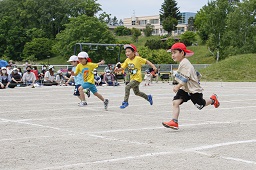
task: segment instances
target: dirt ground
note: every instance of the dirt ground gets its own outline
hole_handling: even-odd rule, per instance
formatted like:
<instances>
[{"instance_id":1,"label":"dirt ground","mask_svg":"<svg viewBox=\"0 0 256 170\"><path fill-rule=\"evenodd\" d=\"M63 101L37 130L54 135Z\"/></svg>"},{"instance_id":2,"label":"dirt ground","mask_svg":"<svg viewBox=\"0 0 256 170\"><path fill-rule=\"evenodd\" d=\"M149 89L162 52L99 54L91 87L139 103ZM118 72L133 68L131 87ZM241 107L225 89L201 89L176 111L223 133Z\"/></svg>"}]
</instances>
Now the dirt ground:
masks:
<instances>
[{"instance_id":1,"label":"dirt ground","mask_svg":"<svg viewBox=\"0 0 256 170\"><path fill-rule=\"evenodd\" d=\"M146 86L140 85L140 90L148 94L152 94L154 102L153 107L144 99L134 95L132 90L129 101L129 106L123 110L119 108L124 96L124 83L117 87L98 87L98 92L110 100L108 112L104 110L103 103L93 95L87 100L88 104L86 107L78 107L79 100L73 96L73 87L60 86L28 88L29 87L0 90L0 170L50 170L54 169L75 170L82 169L91 170L120 170L124 169L135 170L161 169L168 170L172 169L183 170L230 170L237 169L256 170L256 83L210 82L201 82L204 92L204 97L208 98L212 93L218 94L221 103L220 108L216 109L212 106L205 107L200 111L190 101L181 105L181 112L179 121L180 129L177 131L163 127L161 123L170 120L172 112L173 85L166 83L159 82Z\"/></svg>"}]
</instances>

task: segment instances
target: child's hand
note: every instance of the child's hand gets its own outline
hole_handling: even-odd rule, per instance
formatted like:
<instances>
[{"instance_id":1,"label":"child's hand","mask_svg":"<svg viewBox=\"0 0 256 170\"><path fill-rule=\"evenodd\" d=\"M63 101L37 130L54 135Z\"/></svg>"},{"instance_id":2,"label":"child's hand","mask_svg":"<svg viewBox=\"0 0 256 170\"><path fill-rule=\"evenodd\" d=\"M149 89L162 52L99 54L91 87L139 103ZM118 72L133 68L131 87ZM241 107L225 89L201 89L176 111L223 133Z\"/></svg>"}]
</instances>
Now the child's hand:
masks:
<instances>
[{"instance_id":1,"label":"child's hand","mask_svg":"<svg viewBox=\"0 0 256 170\"><path fill-rule=\"evenodd\" d=\"M176 85L176 86L173 87L173 92L177 93L180 88L180 87Z\"/></svg>"}]
</instances>

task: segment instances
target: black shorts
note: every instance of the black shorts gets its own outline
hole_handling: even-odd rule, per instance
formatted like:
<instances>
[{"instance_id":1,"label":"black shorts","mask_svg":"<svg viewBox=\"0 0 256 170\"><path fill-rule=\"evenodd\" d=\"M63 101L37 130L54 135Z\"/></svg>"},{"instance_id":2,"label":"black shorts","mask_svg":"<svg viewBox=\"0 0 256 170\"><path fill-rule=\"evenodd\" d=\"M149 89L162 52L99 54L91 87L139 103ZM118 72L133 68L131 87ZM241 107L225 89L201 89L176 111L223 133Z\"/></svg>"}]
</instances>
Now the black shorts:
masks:
<instances>
[{"instance_id":1,"label":"black shorts","mask_svg":"<svg viewBox=\"0 0 256 170\"><path fill-rule=\"evenodd\" d=\"M182 99L182 103L181 104L184 102L186 102L190 100L191 100L196 107L200 110L206 105L206 101L203 98L203 94L201 93L188 93L181 89L180 88L174 97L173 100L175 100Z\"/></svg>"},{"instance_id":2,"label":"black shorts","mask_svg":"<svg viewBox=\"0 0 256 170\"><path fill-rule=\"evenodd\" d=\"M80 85L75 85L74 94L72 95L76 96L80 96L80 94L78 88L82 85L78 84Z\"/></svg>"}]
</instances>

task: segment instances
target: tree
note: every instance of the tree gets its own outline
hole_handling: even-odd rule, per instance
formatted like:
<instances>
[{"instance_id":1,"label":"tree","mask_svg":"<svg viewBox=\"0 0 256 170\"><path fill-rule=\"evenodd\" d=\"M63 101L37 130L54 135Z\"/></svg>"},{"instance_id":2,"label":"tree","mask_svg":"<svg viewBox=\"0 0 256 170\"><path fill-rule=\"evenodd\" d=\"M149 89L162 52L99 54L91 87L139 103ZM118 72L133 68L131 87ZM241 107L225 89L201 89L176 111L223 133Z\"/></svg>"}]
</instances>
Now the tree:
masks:
<instances>
[{"instance_id":1,"label":"tree","mask_svg":"<svg viewBox=\"0 0 256 170\"><path fill-rule=\"evenodd\" d=\"M169 35L174 29L175 31L177 24L178 26L178 20L182 19L181 18L180 12L178 6L177 8L177 4L175 0L164 0L164 2L161 7L160 12L160 19L162 23L164 30L166 30L168 33Z\"/></svg>"},{"instance_id":2,"label":"tree","mask_svg":"<svg viewBox=\"0 0 256 170\"><path fill-rule=\"evenodd\" d=\"M114 33L118 36L122 36L131 35L131 30L128 28L124 26L118 26L114 29Z\"/></svg>"},{"instance_id":3,"label":"tree","mask_svg":"<svg viewBox=\"0 0 256 170\"><path fill-rule=\"evenodd\" d=\"M196 33L195 33L191 31L188 31L184 32L181 36L181 40L179 41L183 42L186 46L189 46L193 44L193 43L196 39L195 36L196 38Z\"/></svg>"},{"instance_id":4,"label":"tree","mask_svg":"<svg viewBox=\"0 0 256 170\"><path fill-rule=\"evenodd\" d=\"M146 37L147 37L151 36L154 28L154 26L155 25L147 24L145 29L143 29L143 32Z\"/></svg>"},{"instance_id":5,"label":"tree","mask_svg":"<svg viewBox=\"0 0 256 170\"><path fill-rule=\"evenodd\" d=\"M196 15L195 21L195 25L199 34L200 38L210 46L208 46L211 51L216 55L217 60L221 59L218 57L225 58L224 54L224 50L225 50L227 45L224 42L224 38L223 38L227 30L226 31L227 25L226 23L228 14L232 12L234 7L227 1L225 0L218 0L214 1L208 2L208 4L201 9Z\"/></svg>"},{"instance_id":6,"label":"tree","mask_svg":"<svg viewBox=\"0 0 256 170\"><path fill-rule=\"evenodd\" d=\"M188 29L187 27L188 31L195 31L194 23L195 21L194 17L190 17L188 20Z\"/></svg>"},{"instance_id":7,"label":"tree","mask_svg":"<svg viewBox=\"0 0 256 170\"><path fill-rule=\"evenodd\" d=\"M23 52L22 58L25 60L30 60L30 57L34 58L36 60L40 60L46 58L48 56L52 56L52 47L53 43L52 40L51 40L47 38L34 38L31 42L27 42L25 45Z\"/></svg>"},{"instance_id":8,"label":"tree","mask_svg":"<svg viewBox=\"0 0 256 170\"><path fill-rule=\"evenodd\" d=\"M141 36L141 31L139 29L133 28L131 30L132 34L132 38L134 42L138 42L138 37Z\"/></svg>"},{"instance_id":9,"label":"tree","mask_svg":"<svg viewBox=\"0 0 256 170\"><path fill-rule=\"evenodd\" d=\"M111 44L116 42L116 41L113 34L108 28L108 26L104 23L100 22L96 17L89 17L85 15L84 15L74 18L70 18L70 23L66 24L66 29L60 33L58 34L56 38L57 42L54 46L54 49L55 53L59 54L66 58L71 55L74 54L73 49L74 49L74 45L79 42L88 43L106 43ZM117 56L117 52L115 51L106 51L106 50L105 46L104 48L99 47L97 51L89 51L91 50L88 46L83 49L84 50L88 52L89 52L89 56L92 56L92 60L96 62L104 58L107 62L112 61L112 62L116 62L116 57L112 56Z\"/></svg>"}]
</instances>

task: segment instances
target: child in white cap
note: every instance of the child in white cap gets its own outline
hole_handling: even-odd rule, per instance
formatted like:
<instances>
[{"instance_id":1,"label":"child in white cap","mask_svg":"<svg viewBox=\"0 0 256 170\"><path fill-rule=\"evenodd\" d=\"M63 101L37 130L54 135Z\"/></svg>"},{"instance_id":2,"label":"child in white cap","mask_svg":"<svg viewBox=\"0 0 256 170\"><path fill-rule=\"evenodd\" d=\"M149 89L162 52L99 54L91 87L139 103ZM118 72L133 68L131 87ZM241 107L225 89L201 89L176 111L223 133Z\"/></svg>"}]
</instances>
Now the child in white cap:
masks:
<instances>
[{"instance_id":1,"label":"child in white cap","mask_svg":"<svg viewBox=\"0 0 256 170\"><path fill-rule=\"evenodd\" d=\"M75 72L71 72L71 75L77 76L80 72L82 75L83 82L81 85L78 90L79 90L80 94L83 92L83 89L87 89L87 88L96 96L101 100L104 102L104 106L105 110L107 110L109 101L108 99L104 99L102 95L98 93L98 91L95 85L93 70L99 66L100 65L105 63L105 61L103 59L101 62L97 63L92 63L91 60L86 52L80 52L78 55L79 64L77 66Z\"/></svg>"}]
</instances>

